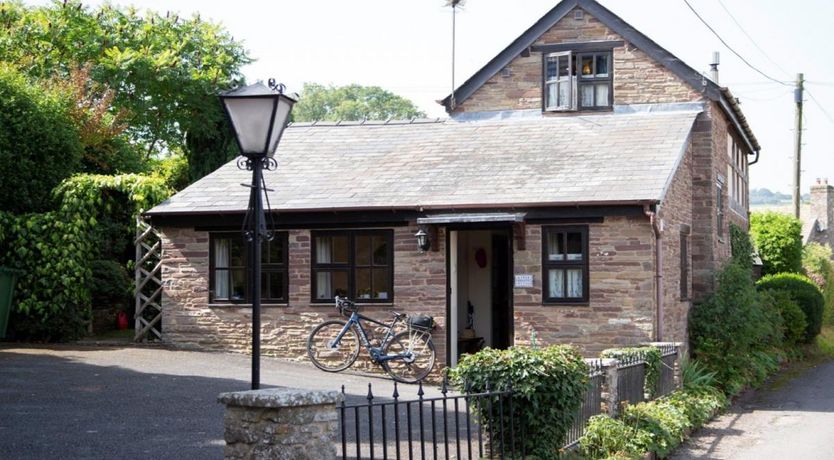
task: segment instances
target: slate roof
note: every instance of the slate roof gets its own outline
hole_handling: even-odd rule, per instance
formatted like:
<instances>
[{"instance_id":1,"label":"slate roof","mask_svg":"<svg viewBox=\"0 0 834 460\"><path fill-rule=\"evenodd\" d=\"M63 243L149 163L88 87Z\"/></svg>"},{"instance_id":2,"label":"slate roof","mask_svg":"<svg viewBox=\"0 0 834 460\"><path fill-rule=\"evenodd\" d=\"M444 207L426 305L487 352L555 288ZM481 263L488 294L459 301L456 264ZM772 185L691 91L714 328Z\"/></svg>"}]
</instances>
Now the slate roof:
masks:
<instances>
[{"instance_id":1,"label":"slate roof","mask_svg":"<svg viewBox=\"0 0 834 460\"><path fill-rule=\"evenodd\" d=\"M645 203L660 201L683 154L697 111L680 111L469 122L450 121L391 123L293 125L286 129L276 154L277 170L264 172L272 209L282 211L393 209L445 209ZM247 208L249 189L240 185L251 181L251 172L239 170L233 160L157 206L146 214L210 214L240 212Z\"/></svg>"}]
</instances>

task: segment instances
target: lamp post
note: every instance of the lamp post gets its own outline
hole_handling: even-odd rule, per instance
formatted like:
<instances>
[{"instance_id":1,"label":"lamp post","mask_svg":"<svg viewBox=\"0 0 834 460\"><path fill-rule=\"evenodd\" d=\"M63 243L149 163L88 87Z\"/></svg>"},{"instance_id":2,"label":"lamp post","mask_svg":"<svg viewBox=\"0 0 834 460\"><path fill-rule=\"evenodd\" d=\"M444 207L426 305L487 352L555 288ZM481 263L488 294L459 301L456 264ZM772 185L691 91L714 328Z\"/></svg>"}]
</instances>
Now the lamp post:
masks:
<instances>
[{"instance_id":1,"label":"lamp post","mask_svg":"<svg viewBox=\"0 0 834 460\"><path fill-rule=\"evenodd\" d=\"M249 272L253 275L250 281L252 304L252 369L251 386L253 390L260 388L260 345L261 261L261 250L263 238L269 238L263 207L263 169L271 170L278 166L273 156L288 120L295 99L284 94L284 86L269 79L269 88L261 82L220 94L220 98L232 126L242 157L238 162L238 168L252 171L249 205L244 223L244 236L250 243Z\"/></svg>"}]
</instances>

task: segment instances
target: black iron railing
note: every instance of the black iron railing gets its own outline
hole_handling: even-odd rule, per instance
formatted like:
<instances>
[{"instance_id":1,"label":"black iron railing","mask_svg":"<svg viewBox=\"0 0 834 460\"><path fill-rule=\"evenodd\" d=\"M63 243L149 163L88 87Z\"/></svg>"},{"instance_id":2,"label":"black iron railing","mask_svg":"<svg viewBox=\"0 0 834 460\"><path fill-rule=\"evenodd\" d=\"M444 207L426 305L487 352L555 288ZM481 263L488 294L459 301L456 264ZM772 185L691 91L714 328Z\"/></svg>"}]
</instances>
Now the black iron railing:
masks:
<instances>
[{"instance_id":1,"label":"black iron railing","mask_svg":"<svg viewBox=\"0 0 834 460\"><path fill-rule=\"evenodd\" d=\"M590 418L603 412L602 404L603 400L603 387L606 378L605 373L605 367L600 360L589 361L589 385L584 395L583 402L576 414L573 424L571 428L566 435L565 449L569 449L573 448L577 445L579 440L584 433L585 426Z\"/></svg>"},{"instance_id":2,"label":"black iron railing","mask_svg":"<svg viewBox=\"0 0 834 460\"><path fill-rule=\"evenodd\" d=\"M657 397L664 396L674 391L677 387L677 383L675 380L675 367L677 363L677 347L670 345L663 345L658 347L661 353L661 364L660 373L657 385Z\"/></svg>"},{"instance_id":3,"label":"black iron railing","mask_svg":"<svg viewBox=\"0 0 834 460\"><path fill-rule=\"evenodd\" d=\"M426 397L422 384L418 384L417 399L401 399L397 383L390 398L382 398L374 395L372 387L369 382L366 402L351 404L343 402L339 408L340 424L340 459L463 459L496 458L523 458L523 431L515 419L512 404L512 390L468 392L461 394L451 394L445 381L439 397Z\"/></svg>"},{"instance_id":4,"label":"black iron railing","mask_svg":"<svg viewBox=\"0 0 834 460\"><path fill-rule=\"evenodd\" d=\"M629 404L636 404L644 400L645 382L645 363L641 357L637 356L623 356L618 358L617 371L617 394L618 404L622 405L623 401Z\"/></svg>"}]
</instances>

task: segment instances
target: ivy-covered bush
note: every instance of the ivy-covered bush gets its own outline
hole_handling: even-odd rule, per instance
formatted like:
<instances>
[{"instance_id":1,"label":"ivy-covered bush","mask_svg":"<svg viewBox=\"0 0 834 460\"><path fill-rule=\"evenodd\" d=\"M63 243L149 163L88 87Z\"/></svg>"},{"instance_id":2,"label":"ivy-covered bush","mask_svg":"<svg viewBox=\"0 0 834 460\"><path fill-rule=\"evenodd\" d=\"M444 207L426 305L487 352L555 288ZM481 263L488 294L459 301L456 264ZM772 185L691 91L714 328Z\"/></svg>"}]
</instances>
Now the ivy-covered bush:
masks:
<instances>
[{"instance_id":1,"label":"ivy-covered bush","mask_svg":"<svg viewBox=\"0 0 834 460\"><path fill-rule=\"evenodd\" d=\"M600 354L600 358L629 359L627 358L642 359L646 364L644 391L650 398L657 394L657 388L660 376L662 363L662 356L660 350L655 347L629 347L625 348L615 348L603 350Z\"/></svg>"},{"instance_id":2,"label":"ivy-covered bush","mask_svg":"<svg viewBox=\"0 0 834 460\"><path fill-rule=\"evenodd\" d=\"M95 251L91 237L103 204L102 189L118 190L125 194L132 204L134 214L146 209L168 196L169 190L159 178L131 174L118 176L79 175L62 182L54 191L55 200L59 203L58 209L47 213L18 215L0 211L0 255L0 265L23 270L25 274L18 281L10 323L11 333L14 337L50 341L63 341L75 338L84 332L84 323L90 319L91 296L89 287L92 278L91 265Z\"/></svg>"},{"instance_id":3,"label":"ivy-covered bush","mask_svg":"<svg viewBox=\"0 0 834 460\"><path fill-rule=\"evenodd\" d=\"M0 210L18 214L33 212L41 212L51 209L50 191L79 168L82 152L82 145L79 140L79 134L68 115L70 101L46 87L34 85L6 64L0 63L0 179Z\"/></svg>"},{"instance_id":4,"label":"ivy-covered bush","mask_svg":"<svg viewBox=\"0 0 834 460\"><path fill-rule=\"evenodd\" d=\"M513 413L505 411L504 428L514 427L516 440L522 440L521 429L524 434L525 452L540 459L554 459L558 457L566 435L582 402L583 396L588 384L588 369L577 349L569 346L552 346L538 349L515 347L506 350L484 349L477 353L463 356L456 367L450 370L450 378L461 390L468 389L474 392L485 392L488 385L491 390L503 390L511 387L513 391L512 401ZM482 411L477 415L486 428L500 424L499 414ZM508 419L515 416L513 425Z\"/></svg>"},{"instance_id":5,"label":"ivy-covered bush","mask_svg":"<svg viewBox=\"0 0 834 460\"><path fill-rule=\"evenodd\" d=\"M799 220L789 215L773 212L752 213L750 220L750 232L754 243L763 262L763 274L790 273L800 273L802 269L802 248L801 225Z\"/></svg>"},{"instance_id":6,"label":"ivy-covered bush","mask_svg":"<svg viewBox=\"0 0 834 460\"><path fill-rule=\"evenodd\" d=\"M773 346L769 341L777 327L773 322L773 316L766 313L761 306L759 296L752 281L750 270L732 261L717 274L717 286L715 292L702 303L696 306L690 314L690 338L694 356L710 371L716 373L716 379L723 390L729 394L734 394L753 381L753 375L757 375L758 371L750 367L756 365L748 357L755 351L771 351Z\"/></svg>"},{"instance_id":7,"label":"ivy-covered bush","mask_svg":"<svg viewBox=\"0 0 834 460\"><path fill-rule=\"evenodd\" d=\"M792 299L797 302L804 312L807 324L803 336L803 341L810 344L821 330L824 301L822 293L813 281L806 277L795 273L781 273L779 274L766 276L757 282L757 288L761 290L781 290L789 293Z\"/></svg>"},{"instance_id":8,"label":"ivy-covered bush","mask_svg":"<svg viewBox=\"0 0 834 460\"><path fill-rule=\"evenodd\" d=\"M732 223L729 225L730 233L731 251L732 259L738 263L743 267L752 268L753 260L753 256L754 248L749 233L745 231L738 226Z\"/></svg>"}]
</instances>

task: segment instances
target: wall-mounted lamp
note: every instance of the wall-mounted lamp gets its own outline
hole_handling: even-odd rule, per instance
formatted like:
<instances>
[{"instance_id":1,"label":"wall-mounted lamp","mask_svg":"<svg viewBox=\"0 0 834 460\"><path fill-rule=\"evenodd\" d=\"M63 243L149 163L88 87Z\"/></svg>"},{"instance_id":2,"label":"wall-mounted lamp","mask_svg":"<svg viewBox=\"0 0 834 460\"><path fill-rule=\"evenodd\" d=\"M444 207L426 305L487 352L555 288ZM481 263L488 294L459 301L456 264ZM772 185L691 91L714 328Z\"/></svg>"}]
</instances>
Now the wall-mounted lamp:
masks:
<instances>
[{"instance_id":1,"label":"wall-mounted lamp","mask_svg":"<svg viewBox=\"0 0 834 460\"><path fill-rule=\"evenodd\" d=\"M419 250L422 252L428 251L431 247L431 240L425 226L420 226L415 236Z\"/></svg>"}]
</instances>

